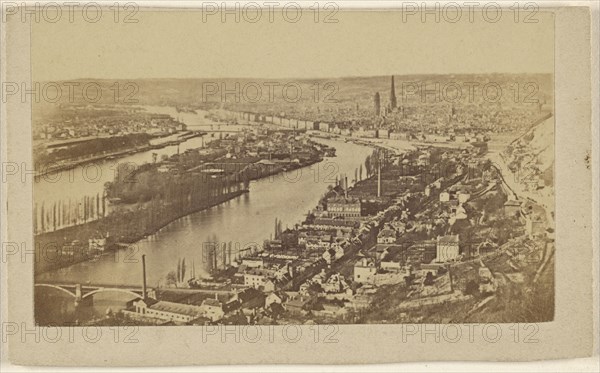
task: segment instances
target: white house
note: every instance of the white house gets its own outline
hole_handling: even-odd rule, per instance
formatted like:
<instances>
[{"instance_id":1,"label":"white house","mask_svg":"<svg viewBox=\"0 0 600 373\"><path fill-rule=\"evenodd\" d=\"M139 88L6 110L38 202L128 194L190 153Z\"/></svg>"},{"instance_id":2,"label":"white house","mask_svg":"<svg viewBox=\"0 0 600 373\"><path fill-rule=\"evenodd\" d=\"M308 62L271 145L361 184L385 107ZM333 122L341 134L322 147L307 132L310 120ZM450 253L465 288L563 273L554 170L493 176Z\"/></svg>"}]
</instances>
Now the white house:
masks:
<instances>
[{"instance_id":1,"label":"white house","mask_svg":"<svg viewBox=\"0 0 600 373\"><path fill-rule=\"evenodd\" d=\"M270 278L274 276L274 271L267 270L261 269L251 269L244 272L244 285L249 287L258 288L262 287L264 288Z\"/></svg>"},{"instance_id":2,"label":"white house","mask_svg":"<svg viewBox=\"0 0 600 373\"><path fill-rule=\"evenodd\" d=\"M439 197L439 201L442 202L449 202L450 200L450 195L449 193L444 191L445 192L440 193Z\"/></svg>"},{"instance_id":3,"label":"white house","mask_svg":"<svg viewBox=\"0 0 600 373\"><path fill-rule=\"evenodd\" d=\"M162 320L182 323L186 323L205 315L205 307L172 302L165 301L153 302L146 302L141 299L133 303L136 313L143 316Z\"/></svg>"},{"instance_id":4,"label":"white house","mask_svg":"<svg viewBox=\"0 0 600 373\"><path fill-rule=\"evenodd\" d=\"M437 236L436 253L436 262L444 262L453 261L457 259L459 255L459 235L448 235L444 236Z\"/></svg>"},{"instance_id":5,"label":"white house","mask_svg":"<svg viewBox=\"0 0 600 373\"><path fill-rule=\"evenodd\" d=\"M379 232L377 239L377 243L382 244L392 244L396 242L396 232L394 229L386 227Z\"/></svg>"},{"instance_id":6,"label":"white house","mask_svg":"<svg viewBox=\"0 0 600 373\"><path fill-rule=\"evenodd\" d=\"M354 282L364 283L371 282L376 271L375 263L371 259L367 258L361 258L354 266Z\"/></svg>"}]
</instances>

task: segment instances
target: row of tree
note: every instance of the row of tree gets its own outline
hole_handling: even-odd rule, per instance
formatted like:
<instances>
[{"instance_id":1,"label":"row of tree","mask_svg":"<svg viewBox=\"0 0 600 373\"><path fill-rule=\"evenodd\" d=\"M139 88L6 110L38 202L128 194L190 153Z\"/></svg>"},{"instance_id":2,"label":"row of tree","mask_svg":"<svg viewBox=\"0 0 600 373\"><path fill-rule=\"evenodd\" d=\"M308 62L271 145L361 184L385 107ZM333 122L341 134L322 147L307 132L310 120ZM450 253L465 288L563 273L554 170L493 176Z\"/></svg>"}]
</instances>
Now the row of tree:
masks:
<instances>
[{"instance_id":1,"label":"row of tree","mask_svg":"<svg viewBox=\"0 0 600 373\"><path fill-rule=\"evenodd\" d=\"M67 227L85 223L105 217L107 213L106 200L105 196L98 193L94 196L86 196L73 202L70 198L66 201L61 200L48 206L43 201L39 206L36 202L34 205L34 234L50 232Z\"/></svg>"}]
</instances>

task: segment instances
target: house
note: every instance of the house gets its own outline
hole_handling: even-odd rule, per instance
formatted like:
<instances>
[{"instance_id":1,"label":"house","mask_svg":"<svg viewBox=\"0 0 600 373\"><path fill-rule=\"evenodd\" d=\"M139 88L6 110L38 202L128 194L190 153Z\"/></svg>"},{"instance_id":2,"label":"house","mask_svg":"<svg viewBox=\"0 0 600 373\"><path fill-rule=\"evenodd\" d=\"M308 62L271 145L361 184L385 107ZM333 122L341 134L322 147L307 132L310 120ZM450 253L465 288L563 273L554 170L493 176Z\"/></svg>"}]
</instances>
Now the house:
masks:
<instances>
[{"instance_id":1,"label":"house","mask_svg":"<svg viewBox=\"0 0 600 373\"><path fill-rule=\"evenodd\" d=\"M340 259L344 254L344 250L340 244L334 243L335 244L331 244L330 248L326 249L321 257L328 263L326 264L330 264Z\"/></svg>"},{"instance_id":2,"label":"house","mask_svg":"<svg viewBox=\"0 0 600 373\"><path fill-rule=\"evenodd\" d=\"M262 258L244 258L242 261L242 265L244 265L249 268L259 268L264 267L264 262Z\"/></svg>"},{"instance_id":3,"label":"house","mask_svg":"<svg viewBox=\"0 0 600 373\"><path fill-rule=\"evenodd\" d=\"M262 287L262 290L265 292L271 292L275 291L276 287L275 282L273 279L267 279Z\"/></svg>"},{"instance_id":4,"label":"house","mask_svg":"<svg viewBox=\"0 0 600 373\"><path fill-rule=\"evenodd\" d=\"M257 314L259 309L265 306L265 295L260 291L256 289L252 288L248 288L241 292L235 294L227 305L228 312L231 312L237 309L241 309L242 313L247 316L253 316Z\"/></svg>"},{"instance_id":5,"label":"house","mask_svg":"<svg viewBox=\"0 0 600 373\"><path fill-rule=\"evenodd\" d=\"M306 249L311 250L318 251L325 250L329 250L331 246L331 243L319 240L316 240L310 239L306 241L305 245Z\"/></svg>"},{"instance_id":6,"label":"house","mask_svg":"<svg viewBox=\"0 0 600 373\"><path fill-rule=\"evenodd\" d=\"M224 317L224 312L222 303L217 299L209 298L202 301L201 308L205 311L203 316L209 319L214 322L220 320Z\"/></svg>"},{"instance_id":7,"label":"house","mask_svg":"<svg viewBox=\"0 0 600 373\"><path fill-rule=\"evenodd\" d=\"M294 274L294 268L291 264L291 262L286 262L286 263L282 265L275 271L274 276L276 280L281 281L286 279L287 278L293 278Z\"/></svg>"},{"instance_id":8,"label":"house","mask_svg":"<svg viewBox=\"0 0 600 373\"><path fill-rule=\"evenodd\" d=\"M368 254L369 255L376 261L380 261L384 259L389 253L390 247L395 247L394 245L386 244L376 244L376 245L369 249Z\"/></svg>"},{"instance_id":9,"label":"house","mask_svg":"<svg viewBox=\"0 0 600 373\"><path fill-rule=\"evenodd\" d=\"M401 270L403 270L400 262L388 261L381 261L379 265L381 269L390 272L398 273L403 271Z\"/></svg>"},{"instance_id":10,"label":"house","mask_svg":"<svg viewBox=\"0 0 600 373\"><path fill-rule=\"evenodd\" d=\"M282 245L287 248L290 247L294 247L298 245L298 234L297 230L289 230L289 229L281 233L280 237L282 242Z\"/></svg>"},{"instance_id":11,"label":"house","mask_svg":"<svg viewBox=\"0 0 600 373\"><path fill-rule=\"evenodd\" d=\"M132 303L137 314L147 317L154 318L166 321L182 323L187 323L200 317L203 317L205 313L205 307L165 301L158 301L158 302L148 299L144 300L140 299Z\"/></svg>"},{"instance_id":12,"label":"house","mask_svg":"<svg viewBox=\"0 0 600 373\"><path fill-rule=\"evenodd\" d=\"M455 235L438 236L436 244L436 255L435 262L442 262L453 261L457 259L459 255L459 234Z\"/></svg>"},{"instance_id":13,"label":"house","mask_svg":"<svg viewBox=\"0 0 600 373\"><path fill-rule=\"evenodd\" d=\"M254 269L249 269L244 272L244 286L252 287L256 289L260 288L264 288L270 278L274 276L274 271L263 269L256 268Z\"/></svg>"},{"instance_id":14,"label":"house","mask_svg":"<svg viewBox=\"0 0 600 373\"><path fill-rule=\"evenodd\" d=\"M392 244L396 242L396 231L390 227L386 227L380 231L377 237L377 243L382 244Z\"/></svg>"},{"instance_id":15,"label":"house","mask_svg":"<svg viewBox=\"0 0 600 373\"><path fill-rule=\"evenodd\" d=\"M365 283L372 281L373 276L375 275L376 271L375 263L369 258L364 257L354 264L354 282Z\"/></svg>"},{"instance_id":16,"label":"house","mask_svg":"<svg viewBox=\"0 0 600 373\"><path fill-rule=\"evenodd\" d=\"M398 220L393 220L395 221L390 222L391 227L399 234L403 234L406 230L406 223L402 221Z\"/></svg>"},{"instance_id":17,"label":"house","mask_svg":"<svg viewBox=\"0 0 600 373\"><path fill-rule=\"evenodd\" d=\"M335 250L331 249L326 249L322 256L322 257L326 262L327 264L331 264L335 259Z\"/></svg>"},{"instance_id":18,"label":"house","mask_svg":"<svg viewBox=\"0 0 600 373\"><path fill-rule=\"evenodd\" d=\"M334 273L323 283L321 285L323 289L326 293L342 293L349 289L349 286L345 279L342 275L338 273Z\"/></svg>"},{"instance_id":19,"label":"house","mask_svg":"<svg viewBox=\"0 0 600 373\"><path fill-rule=\"evenodd\" d=\"M289 298L285 292L284 292L278 291L280 292L272 292L266 296L265 301L265 309L269 308L272 304L281 304L283 303Z\"/></svg>"},{"instance_id":20,"label":"house","mask_svg":"<svg viewBox=\"0 0 600 373\"><path fill-rule=\"evenodd\" d=\"M327 210L331 217L341 217L345 219L350 218L357 218L361 216L361 201L357 198L334 197L327 200Z\"/></svg>"},{"instance_id":21,"label":"house","mask_svg":"<svg viewBox=\"0 0 600 373\"><path fill-rule=\"evenodd\" d=\"M307 312L305 309L307 303L308 303L309 299L299 296L300 297L295 297L291 298L286 302L284 304L285 309L291 314L302 315L306 314Z\"/></svg>"},{"instance_id":22,"label":"house","mask_svg":"<svg viewBox=\"0 0 600 373\"><path fill-rule=\"evenodd\" d=\"M444 191L445 192L440 193L439 197L439 201L442 202L449 202L450 200L450 194L448 192Z\"/></svg>"}]
</instances>

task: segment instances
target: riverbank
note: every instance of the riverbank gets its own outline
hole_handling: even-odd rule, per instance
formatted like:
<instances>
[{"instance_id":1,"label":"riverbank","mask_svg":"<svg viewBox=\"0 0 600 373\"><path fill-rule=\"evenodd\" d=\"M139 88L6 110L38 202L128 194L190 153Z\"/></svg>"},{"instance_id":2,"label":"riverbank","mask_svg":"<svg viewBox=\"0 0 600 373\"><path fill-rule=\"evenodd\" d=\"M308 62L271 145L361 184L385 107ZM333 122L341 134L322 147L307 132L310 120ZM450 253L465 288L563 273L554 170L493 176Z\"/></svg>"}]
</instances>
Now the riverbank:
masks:
<instances>
[{"instance_id":1,"label":"riverbank","mask_svg":"<svg viewBox=\"0 0 600 373\"><path fill-rule=\"evenodd\" d=\"M214 207L249 192L248 189L243 189L221 196L206 205L200 206L194 209L183 211L179 214L161 219L146 227L136 227L134 223L138 220L143 219L142 215L144 210L119 211L104 218L87 223L35 236L36 258L34 274L38 275L49 271L67 267L79 263L96 259L100 256L111 253L145 238L177 220L188 215ZM112 232L103 250L89 249L88 240L96 238L100 232ZM71 240L67 237L76 237L79 239Z\"/></svg>"},{"instance_id":2,"label":"riverbank","mask_svg":"<svg viewBox=\"0 0 600 373\"><path fill-rule=\"evenodd\" d=\"M141 256L146 254L148 285L154 287L163 286L167 273L176 270L178 259L185 258L189 269L191 264L195 262L197 276L209 276L203 269L203 246L205 242L232 243L233 253L256 244L261 244L265 238L273 234L273 222L276 218L281 222L284 229L304 220L308 211L314 208L324 193L335 180L335 174L352 175L372 152L371 148L343 142L322 140L325 144L336 148L337 158L326 158L320 163L295 171L282 172L278 174L253 181L249 186L250 192L214 207L183 217L169 224L156 233L138 241L128 249L61 269L46 272L36 277L36 281L53 281L76 282L84 284L139 284L142 275L140 261ZM336 165L336 173L332 175L332 164ZM126 257L135 259L126 261Z\"/></svg>"},{"instance_id":3,"label":"riverbank","mask_svg":"<svg viewBox=\"0 0 600 373\"><path fill-rule=\"evenodd\" d=\"M36 170L35 177L42 177L48 174L72 169L78 166L81 166L100 161L103 161L118 158L126 155L139 153L146 151L164 148L168 146L178 145L195 137L205 136L208 132L196 131L181 131L177 139L161 142L154 144L151 143L152 139L145 145L132 147L112 152L104 153L91 156L84 159L68 160L64 160L42 165L40 169ZM161 138L171 137L174 134L170 134ZM95 141L93 139L88 141ZM101 138L104 140L107 138Z\"/></svg>"},{"instance_id":4,"label":"riverbank","mask_svg":"<svg viewBox=\"0 0 600 373\"><path fill-rule=\"evenodd\" d=\"M208 195L232 188L237 188L232 192L206 198L202 196L188 199L186 194L175 192L165 199L169 202L153 200L143 204L125 205L103 218L86 223L40 234L35 236L36 256L35 274L37 275L83 262L97 259L99 255L104 255L137 242L157 232L161 229L179 219L192 214L212 208L249 192L248 182L263 179L287 172L311 166L322 161L323 157L314 157L300 163L259 165L250 164L247 166L255 166L251 170L247 167L235 174L224 178L225 183L209 179L200 179L188 190L208 190ZM100 237L108 238L103 251L90 249L88 241ZM174 202L172 198L181 198Z\"/></svg>"}]
</instances>

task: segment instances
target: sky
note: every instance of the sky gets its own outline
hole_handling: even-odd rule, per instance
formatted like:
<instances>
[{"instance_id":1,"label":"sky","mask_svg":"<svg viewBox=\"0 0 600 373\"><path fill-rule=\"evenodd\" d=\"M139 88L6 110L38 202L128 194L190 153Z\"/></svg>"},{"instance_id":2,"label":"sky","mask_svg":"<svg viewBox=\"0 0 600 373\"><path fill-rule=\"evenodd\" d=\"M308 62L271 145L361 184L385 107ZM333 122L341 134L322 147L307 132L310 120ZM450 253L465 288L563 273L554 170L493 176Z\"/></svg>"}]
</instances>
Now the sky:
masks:
<instances>
[{"instance_id":1,"label":"sky","mask_svg":"<svg viewBox=\"0 0 600 373\"><path fill-rule=\"evenodd\" d=\"M419 74L474 73L552 73L554 68L554 24L550 13L537 13L538 23L515 22L512 14L505 13L496 24L488 22L476 11L472 24L464 13L457 23L448 22L442 17L438 24L432 15L423 23L419 15L403 17L402 12L366 11L340 11L334 16L338 23L323 23L326 12L319 13L319 22L314 21L314 12L304 11L296 23L287 22L279 11L275 11L272 23L265 11L257 23L249 23L242 15L253 18L257 13L241 13L239 22L230 14L223 23L220 14L212 15L192 10L150 11L140 10L135 16L137 23L115 22L112 13L104 12L97 23L86 22L80 13L75 12L73 23L64 14L58 22L32 22L31 44L33 76L35 81L52 81L82 78L114 79L163 78L329 78L335 77Z\"/></svg>"}]
</instances>

